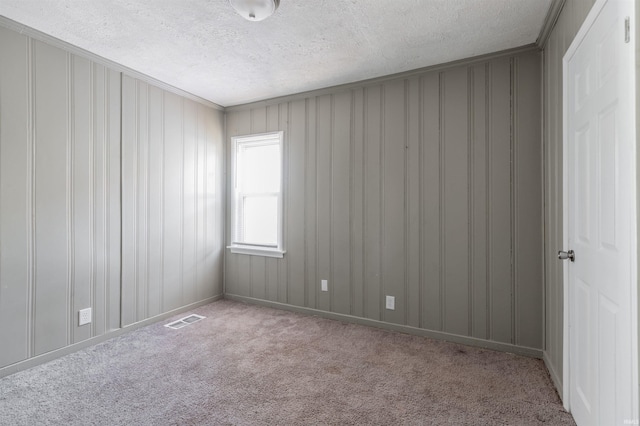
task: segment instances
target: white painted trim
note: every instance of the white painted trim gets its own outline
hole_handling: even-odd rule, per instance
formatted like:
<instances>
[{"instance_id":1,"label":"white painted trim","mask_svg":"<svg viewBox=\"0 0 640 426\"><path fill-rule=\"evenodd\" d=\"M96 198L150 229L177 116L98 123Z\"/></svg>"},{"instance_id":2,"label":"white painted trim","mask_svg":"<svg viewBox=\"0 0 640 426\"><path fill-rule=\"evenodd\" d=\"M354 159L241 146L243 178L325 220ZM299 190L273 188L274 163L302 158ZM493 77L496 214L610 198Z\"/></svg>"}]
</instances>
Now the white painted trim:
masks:
<instances>
[{"instance_id":1,"label":"white painted trim","mask_svg":"<svg viewBox=\"0 0 640 426\"><path fill-rule=\"evenodd\" d=\"M79 47L20 23L0 15L0 26L7 28L34 39L64 50L76 55L105 66L113 70L145 82L167 91L189 99L214 109L223 111L224 107L186 91L183 90L145 74L103 57Z\"/></svg>"},{"instance_id":2,"label":"white painted trim","mask_svg":"<svg viewBox=\"0 0 640 426\"><path fill-rule=\"evenodd\" d=\"M574 55L604 7L609 0L597 0L579 30L563 58L563 217L563 242L565 249L568 248L568 209L569 201L567 197L568 183L568 127L566 118L568 117L568 95L567 72L568 64ZM631 282L636 284L631 286L632 291L630 312L632 341L632 387L635 395L632 395L634 415L635 419L639 419L638 395L639 397L638 356L638 297L637 278L638 274L637 241L637 213L636 209L637 187L634 179L630 185L632 189L631 212L631 245L630 249L631 261ZM569 285L568 268L563 267L563 374L562 398L565 409L570 412L570 360L568 356L569 352L570 333L569 322ZM632 145L632 176L637 176L636 151L636 144ZM633 30L635 15L635 1L628 1L632 10L630 14L632 21L632 35L635 31ZM635 56L635 37L631 37L631 50ZM632 102L634 110L629 113L635 118L635 102ZM630 88L631 92L635 94L635 78L633 82L634 87ZM635 65L635 59L631 62Z\"/></svg>"},{"instance_id":3,"label":"white painted trim","mask_svg":"<svg viewBox=\"0 0 640 426\"><path fill-rule=\"evenodd\" d=\"M638 216L638 184L637 179L632 179L631 183L633 198L630 203L631 207L631 221L630 228L631 234L630 249L631 269L630 273L631 281L631 300L630 317L631 321L632 375L632 384L633 392L632 399L633 403L632 407L633 411L632 415L634 420L640 420L640 373L639 369L640 355L638 352L639 337L638 322L639 318L638 303L638 228L637 226ZM637 48L637 41L635 35L636 18L638 6L635 0L631 4L630 19L630 48L634 55L638 55ZM637 111L636 94L638 89L637 82L635 77L637 56L632 59L633 71L632 86L629 92L634 94L632 105L633 110L628 113L637 121ZM637 153L637 123L632 127L636 133L633 139L631 162L631 175L636 177L638 172Z\"/></svg>"},{"instance_id":4,"label":"white painted trim","mask_svg":"<svg viewBox=\"0 0 640 426\"><path fill-rule=\"evenodd\" d=\"M283 258L286 251L276 249L262 248L257 247L253 248L244 247L240 246L227 246L231 253L238 254L276 258Z\"/></svg>"},{"instance_id":5,"label":"white painted trim","mask_svg":"<svg viewBox=\"0 0 640 426\"><path fill-rule=\"evenodd\" d=\"M231 137L231 177L230 181L231 187L231 218L230 239L228 248L233 253L260 256L282 258L286 252L284 245L284 172L285 168L284 143L284 131L275 131L273 132L236 136ZM277 247L251 246L247 244L238 243L234 243L236 236L237 220L238 194L236 190L237 178L237 154L239 144L252 143L260 143L267 140L277 140L280 148L280 189L278 194L277 243Z\"/></svg>"},{"instance_id":6,"label":"white painted trim","mask_svg":"<svg viewBox=\"0 0 640 426\"><path fill-rule=\"evenodd\" d=\"M568 138L568 133L566 117L568 116L568 107L567 102L568 96L567 73L568 63L566 54L563 60L563 132L563 186L563 198L562 202L563 210L562 218L563 228L563 250L567 250L569 242L569 223L568 212L569 208L568 189L568 152L569 150L567 142ZM569 277L567 265L563 261L563 362L563 373L562 382L563 384L562 399L565 410L570 411L569 403L570 399L569 388L569 361L568 357L569 351Z\"/></svg>"}]
</instances>

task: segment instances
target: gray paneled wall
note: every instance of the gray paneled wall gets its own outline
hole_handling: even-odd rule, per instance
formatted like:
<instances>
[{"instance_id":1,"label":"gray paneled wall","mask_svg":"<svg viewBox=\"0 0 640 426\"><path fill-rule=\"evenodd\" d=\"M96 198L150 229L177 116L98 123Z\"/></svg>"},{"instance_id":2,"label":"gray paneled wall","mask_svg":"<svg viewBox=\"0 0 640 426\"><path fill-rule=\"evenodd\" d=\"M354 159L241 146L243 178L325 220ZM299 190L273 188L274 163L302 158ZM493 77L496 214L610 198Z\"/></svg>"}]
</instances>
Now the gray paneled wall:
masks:
<instances>
[{"instance_id":1,"label":"gray paneled wall","mask_svg":"<svg viewBox=\"0 0 640 426\"><path fill-rule=\"evenodd\" d=\"M105 335L124 326L222 294L222 275L224 200L223 112L126 76L97 63L0 26L0 324L0 371L16 371L15 365L30 365L32 358L90 339ZM78 327L78 309L93 308L93 323Z\"/></svg>"},{"instance_id":2,"label":"gray paneled wall","mask_svg":"<svg viewBox=\"0 0 640 426\"><path fill-rule=\"evenodd\" d=\"M15 363L102 334L120 326L120 75L102 66L4 28L0 28L0 324L0 367ZM78 309L93 307L93 324L82 327L77 326Z\"/></svg>"},{"instance_id":3,"label":"gray paneled wall","mask_svg":"<svg viewBox=\"0 0 640 426\"><path fill-rule=\"evenodd\" d=\"M562 249L563 239L562 219L563 215L562 189L563 183L562 134L563 130L562 111L563 106L562 67L562 58L596 0L567 0L556 24L544 48L543 70L544 88L544 147L545 231L545 360L553 379L561 394L563 370L563 286L562 263L557 260L557 251Z\"/></svg>"},{"instance_id":4,"label":"gray paneled wall","mask_svg":"<svg viewBox=\"0 0 640 426\"><path fill-rule=\"evenodd\" d=\"M160 89L125 75L123 79L123 108L122 139L123 143L122 198L123 207L122 325L128 325L192 303L222 294L223 219L223 113L211 108Z\"/></svg>"},{"instance_id":5,"label":"gray paneled wall","mask_svg":"<svg viewBox=\"0 0 640 426\"><path fill-rule=\"evenodd\" d=\"M542 181L541 106L541 53L535 49L344 91L286 101L261 103L227 110L227 144L232 136L276 130L285 131L285 228L286 254L283 260L226 253L226 294L238 295L533 348L543 348ZM396 310L385 310L385 295L396 296ZM320 279L329 279L329 292L319 292Z\"/></svg>"}]
</instances>

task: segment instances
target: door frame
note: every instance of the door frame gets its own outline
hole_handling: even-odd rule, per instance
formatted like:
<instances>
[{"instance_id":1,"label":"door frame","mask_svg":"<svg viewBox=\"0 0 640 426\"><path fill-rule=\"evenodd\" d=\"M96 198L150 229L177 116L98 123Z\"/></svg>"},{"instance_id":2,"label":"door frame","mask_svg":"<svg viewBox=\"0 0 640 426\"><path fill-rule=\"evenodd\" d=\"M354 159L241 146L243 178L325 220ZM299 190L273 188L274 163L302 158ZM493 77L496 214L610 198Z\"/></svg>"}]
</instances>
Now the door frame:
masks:
<instances>
[{"instance_id":1,"label":"door frame","mask_svg":"<svg viewBox=\"0 0 640 426\"><path fill-rule=\"evenodd\" d=\"M639 418L639 401L638 326L640 318L638 314L638 274L637 226L638 222L637 205L638 196L637 192L640 176L638 176L637 157L637 130L639 123L635 123L634 130L635 136L631 154L632 162L632 176L637 177L631 181L629 195L631 200L630 207L631 251L630 255L631 281L631 305L630 309L632 361L633 417L636 422ZM583 23L563 58L563 103L562 107L563 113L563 194L562 198L563 216L563 247L557 249L568 250L569 230L569 219L568 174L569 168L568 151L568 90L567 73L569 61L574 55L607 2L620 0L597 0ZM570 412L570 369L571 361L569 355L570 334L569 295L569 273L567 264L563 262L563 362L562 395L563 405L566 410ZM638 98L636 84L636 52L635 19L640 7L633 2L634 8L631 14L630 46L633 56L632 83L634 92L631 115L637 121L637 107L636 102Z\"/></svg>"}]
</instances>

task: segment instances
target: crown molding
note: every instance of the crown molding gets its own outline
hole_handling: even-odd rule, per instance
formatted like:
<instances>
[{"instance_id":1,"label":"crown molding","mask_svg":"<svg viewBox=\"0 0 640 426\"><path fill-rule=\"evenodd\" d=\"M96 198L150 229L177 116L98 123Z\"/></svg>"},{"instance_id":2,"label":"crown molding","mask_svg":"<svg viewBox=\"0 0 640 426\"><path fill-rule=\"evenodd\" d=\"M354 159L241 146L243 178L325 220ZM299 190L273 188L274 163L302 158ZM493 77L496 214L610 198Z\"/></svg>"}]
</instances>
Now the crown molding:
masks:
<instances>
[{"instance_id":1,"label":"crown molding","mask_svg":"<svg viewBox=\"0 0 640 426\"><path fill-rule=\"evenodd\" d=\"M553 30L567 0L552 0L550 5L542 27L539 34L536 44L540 49L544 49L552 31Z\"/></svg>"},{"instance_id":2,"label":"crown molding","mask_svg":"<svg viewBox=\"0 0 640 426\"><path fill-rule=\"evenodd\" d=\"M471 65L506 56L512 56L533 51L538 51L540 50L536 44L529 44L523 46L449 62L425 67L417 69L360 81L313 90L264 100L229 106L225 107L225 112L232 112L267 106L276 104L341 92L364 87L372 86L395 80L409 78L430 72L441 71L459 66Z\"/></svg>"}]
</instances>

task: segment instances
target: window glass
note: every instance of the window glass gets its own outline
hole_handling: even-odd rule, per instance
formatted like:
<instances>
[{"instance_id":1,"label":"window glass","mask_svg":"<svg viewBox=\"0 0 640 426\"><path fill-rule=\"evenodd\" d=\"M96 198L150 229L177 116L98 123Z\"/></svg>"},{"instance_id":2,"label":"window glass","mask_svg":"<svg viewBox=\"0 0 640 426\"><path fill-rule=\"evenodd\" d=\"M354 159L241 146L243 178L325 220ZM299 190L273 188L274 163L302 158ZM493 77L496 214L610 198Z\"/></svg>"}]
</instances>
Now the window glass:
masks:
<instances>
[{"instance_id":1,"label":"window glass","mask_svg":"<svg viewBox=\"0 0 640 426\"><path fill-rule=\"evenodd\" d=\"M280 151L278 142L267 145L245 145L241 147L242 164L241 177L240 176L241 191L247 193L278 192L280 185Z\"/></svg>"},{"instance_id":2,"label":"window glass","mask_svg":"<svg viewBox=\"0 0 640 426\"><path fill-rule=\"evenodd\" d=\"M260 244L277 246L277 232L278 228L277 223L278 217L277 200L277 196L253 196L249 197L245 197L243 208L244 237L243 242L253 244Z\"/></svg>"}]
</instances>

